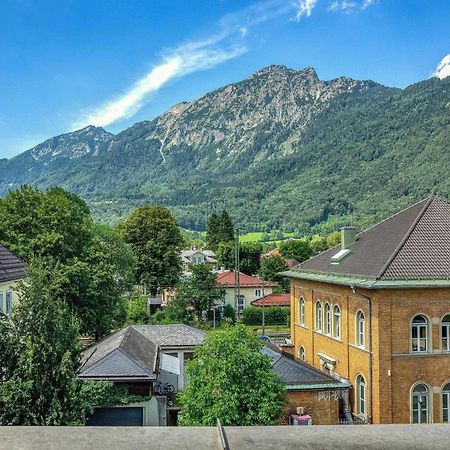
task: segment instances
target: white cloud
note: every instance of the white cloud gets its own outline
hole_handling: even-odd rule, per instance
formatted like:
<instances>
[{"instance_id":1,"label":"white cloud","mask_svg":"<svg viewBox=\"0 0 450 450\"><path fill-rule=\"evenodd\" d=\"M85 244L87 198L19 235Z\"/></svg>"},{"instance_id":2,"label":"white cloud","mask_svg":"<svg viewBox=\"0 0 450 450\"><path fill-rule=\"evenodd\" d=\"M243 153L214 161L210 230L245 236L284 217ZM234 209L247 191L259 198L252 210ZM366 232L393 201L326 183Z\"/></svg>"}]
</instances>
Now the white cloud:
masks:
<instances>
[{"instance_id":1,"label":"white cloud","mask_svg":"<svg viewBox=\"0 0 450 450\"><path fill-rule=\"evenodd\" d=\"M296 5L296 9L297 11L295 15L292 19L293 20L298 22L304 17L310 17L312 13L312 11L316 5L317 4L317 0L298 0L295 5Z\"/></svg>"},{"instance_id":2,"label":"white cloud","mask_svg":"<svg viewBox=\"0 0 450 450\"><path fill-rule=\"evenodd\" d=\"M364 0L363 4L361 6L362 9L365 9L375 4L378 0Z\"/></svg>"},{"instance_id":3,"label":"white cloud","mask_svg":"<svg viewBox=\"0 0 450 450\"><path fill-rule=\"evenodd\" d=\"M244 26L242 27L240 27L239 30L241 37L245 37L246 36L248 32L248 28Z\"/></svg>"},{"instance_id":4,"label":"white cloud","mask_svg":"<svg viewBox=\"0 0 450 450\"><path fill-rule=\"evenodd\" d=\"M436 78L442 79L446 78L450 76L450 54L445 55L443 58L437 66L435 71L432 76L438 77Z\"/></svg>"},{"instance_id":5,"label":"white cloud","mask_svg":"<svg viewBox=\"0 0 450 450\"><path fill-rule=\"evenodd\" d=\"M347 11L352 9L358 6L357 2L346 0L335 0L330 3L328 10L332 12L343 11Z\"/></svg>"},{"instance_id":6,"label":"white cloud","mask_svg":"<svg viewBox=\"0 0 450 450\"><path fill-rule=\"evenodd\" d=\"M154 93L170 81L194 72L211 68L223 62L241 55L246 51L245 47L233 47L226 49L215 48L210 45L216 40L212 39L204 41L188 43L180 47L164 58L162 62L153 68L133 85L122 95L90 111L84 113L82 117L73 124L73 129L78 129L88 125L107 126L121 119L130 117L138 111L146 102L150 94Z\"/></svg>"}]
</instances>

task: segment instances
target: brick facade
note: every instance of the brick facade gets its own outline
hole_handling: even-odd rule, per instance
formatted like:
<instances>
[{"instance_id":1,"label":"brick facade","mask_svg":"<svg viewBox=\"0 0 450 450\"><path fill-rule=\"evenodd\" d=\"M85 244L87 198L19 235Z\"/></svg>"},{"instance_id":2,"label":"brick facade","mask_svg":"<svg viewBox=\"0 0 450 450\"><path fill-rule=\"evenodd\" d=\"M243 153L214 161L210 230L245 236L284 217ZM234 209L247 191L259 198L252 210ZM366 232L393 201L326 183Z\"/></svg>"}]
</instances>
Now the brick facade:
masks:
<instances>
[{"instance_id":1,"label":"brick facade","mask_svg":"<svg viewBox=\"0 0 450 450\"><path fill-rule=\"evenodd\" d=\"M292 279L291 284L291 336L295 354L298 358L301 345L305 351L305 361L318 368L323 368L324 360L334 372L347 379L355 386L357 375L363 375L366 385L366 415L370 417L373 423L409 423L411 419L411 390L418 381L428 385L430 404L429 422L442 423L442 388L450 379L450 354L441 351L441 321L443 316L450 313L450 289L400 289L366 290L358 289L356 293L349 287L320 282ZM315 306L317 301L330 304L333 323L333 305L339 305L341 329L340 337L332 337L315 330ZM423 354L411 353L411 320L417 314L422 314L428 318L428 352ZM357 346L357 332L356 315L359 310L364 314L364 347ZM300 325L299 308L300 297L305 301L305 323ZM353 388L350 394L350 406L353 412L357 412L357 396ZM372 358L369 350L370 334L372 342ZM371 313L369 316L369 301L365 296L371 299Z\"/></svg>"}]
</instances>

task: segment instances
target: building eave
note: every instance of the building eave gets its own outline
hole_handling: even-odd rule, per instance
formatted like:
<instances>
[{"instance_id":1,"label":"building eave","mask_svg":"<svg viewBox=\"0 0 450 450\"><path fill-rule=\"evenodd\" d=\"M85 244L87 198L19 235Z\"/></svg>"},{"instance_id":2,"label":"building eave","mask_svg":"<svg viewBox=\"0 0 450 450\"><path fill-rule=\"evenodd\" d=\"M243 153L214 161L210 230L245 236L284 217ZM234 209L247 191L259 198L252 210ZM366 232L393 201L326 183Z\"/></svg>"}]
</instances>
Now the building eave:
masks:
<instances>
[{"instance_id":1,"label":"building eave","mask_svg":"<svg viewBox=\"0 0 450 450\"><path fill-rule=\"evenodd\" d=\"M350 286L366 289L403 289L426 288L450 288L450 279L438 280L379 280L372 278L358 276L344 275L339 275L327 273L311 272L290 270L290 271L281 272L280 275L292 278L326 283L352 287Z\"/></svg>"},{"instance_id":2,"label":"building eave","mask_svg":"<svg viewBox=\"0 0 450 450\"><path fill-rule=\"evenodd\" d=\"M348 389L351 387L349 384L339 383L326 383L304 384L285 384L286 391L301 391L322 390Z\"/></svg>"}]
</instances>

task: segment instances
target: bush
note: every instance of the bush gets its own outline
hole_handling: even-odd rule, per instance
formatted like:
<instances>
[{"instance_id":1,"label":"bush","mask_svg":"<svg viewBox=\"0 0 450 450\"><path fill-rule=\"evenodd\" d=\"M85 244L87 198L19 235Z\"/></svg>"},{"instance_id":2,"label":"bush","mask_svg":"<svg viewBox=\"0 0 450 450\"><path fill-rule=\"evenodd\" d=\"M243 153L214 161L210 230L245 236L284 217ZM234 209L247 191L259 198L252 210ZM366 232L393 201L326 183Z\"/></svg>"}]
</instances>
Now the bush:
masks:
<instances>
[{"instance_id":1,"label":"bush","mask_svg":"<svg viewBox=\"0 0 450 450\"><path fill-rule=\"evenodd\" d=\"M242 322L247 325L262 325L263 310L264 308L265 322L266 325L289 325L290 317L290 312L289 308L285 307L248 307L243 310Z\"/></svg>"},{"instance_id":2,"label":"bush","mask_svg":"<svg viewBox=\"0 0 450 450\"><path fill-rule=\"evenodd\" d=\"M148 324L150 317L148 311L148 304L146 296L139 296L134 298L127 301L126 306L126 321L127 325L138 324Z\"/></svg>"},{"instance_id":3,"label":"bush","mask_svg":"<svg viewBox=\"0 0 450 450\"><path fill-rule=\"evenodd\" d=\"M236 319L236 313L235 309L232 305L228 304L224 306L223 313L223 318L225 319L229 319L234 323Z\"/></svg>"}]
</instances>

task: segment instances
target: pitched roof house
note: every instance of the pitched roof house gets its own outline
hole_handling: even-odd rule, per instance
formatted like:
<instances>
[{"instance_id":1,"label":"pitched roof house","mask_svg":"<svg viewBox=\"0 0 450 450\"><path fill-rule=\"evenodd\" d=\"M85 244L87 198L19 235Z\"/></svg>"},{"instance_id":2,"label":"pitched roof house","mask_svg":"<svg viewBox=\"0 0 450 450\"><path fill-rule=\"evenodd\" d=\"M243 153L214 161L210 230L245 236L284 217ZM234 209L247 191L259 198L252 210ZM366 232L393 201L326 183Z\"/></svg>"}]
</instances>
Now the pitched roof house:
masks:
<instances>
[{"instance_id":1,"label":"pitched roof house","mask_svg":"<svg viewBox=\"0 0 450 450\"><path fill-rule=\"evenodd\" d=\"M280 306L286 307L290 307L290 293L272 293L251 302L253 306L263 307Z\"/></svg>"},{"instance_id":2,"label":"pitched roof house","mask_svg":"<svg viewBox=\"0 0 450 450\"><path fill-rule=\"evenodd\" d=\"M284 273L291 278L291 338L297 355L316 367L349 380L354 387L349 406L357 417L376 423L400 423L449 422L450 414L446 405L450 405L450 203L442 198L431 197L417 203L358 234L350 227L341 230L341 245L328 250Z\"/></svg>"},{"instance_id":3,"label":"pitched roof house","mask_svg":"<svg viewBox=\"0 0 450 450\"><path fill-rule=\"evenodd\" d=\"M217 274L217 283L225 288L225 303L233 306L238 314L241 314L244 308L248 306L255 300L260 298L266 294L271 294L273 289L276 285L274 283L262 280L262 279L239 272L239 278L240 294L236 305L235 294L236 278L234 270L228 270Z\"/></svg>"}]
</instances>

